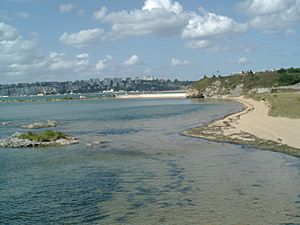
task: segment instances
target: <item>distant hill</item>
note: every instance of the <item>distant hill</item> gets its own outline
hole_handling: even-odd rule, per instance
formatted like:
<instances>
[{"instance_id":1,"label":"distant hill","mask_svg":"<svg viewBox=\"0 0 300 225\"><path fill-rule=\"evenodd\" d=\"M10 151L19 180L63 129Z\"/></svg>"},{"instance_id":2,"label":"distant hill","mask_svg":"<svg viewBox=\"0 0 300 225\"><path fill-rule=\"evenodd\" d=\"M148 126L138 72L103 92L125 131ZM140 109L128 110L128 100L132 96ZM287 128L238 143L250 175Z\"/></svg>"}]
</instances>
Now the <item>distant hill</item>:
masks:
<instances>
[{"instance_id":1,"label":"distant hill","mask_svg":"<svg viewBox=\"0 0 300 225\"><path fill-rule=\"evenodd\" d=\"M191 87L190 93L190 97L210 97L218 95L239 95L247 93L257 93L255 92L266 90L266 92L272 88L276 87L293 85L300 82L300 68L295 68L283 69L283 68L276 71L255 72L249 71L222 77L222 76L205 77L200 80L193 83Z\"/></svg>"}]
</instances>

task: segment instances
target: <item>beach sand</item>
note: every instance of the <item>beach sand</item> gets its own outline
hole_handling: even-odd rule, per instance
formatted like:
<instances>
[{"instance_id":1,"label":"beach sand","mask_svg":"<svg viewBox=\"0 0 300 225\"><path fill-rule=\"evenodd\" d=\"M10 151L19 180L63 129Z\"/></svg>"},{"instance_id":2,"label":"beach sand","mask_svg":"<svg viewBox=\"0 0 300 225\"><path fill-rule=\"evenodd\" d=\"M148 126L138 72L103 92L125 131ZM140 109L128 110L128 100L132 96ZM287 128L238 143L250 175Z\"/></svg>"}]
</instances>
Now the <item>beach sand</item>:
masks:
<instances>
[{"instance_id":1,"label":"beach sand","mask_svg":"<svg viewBox=\"0 0 300 225\"><path fill-rule=\"evenodd\" d=\"M186 98L187 96L187 94L185 93L164 93L160 94L138 94L126 95L122 95L116 96L116 98L121 99L133 99L146 98L150 98L154 99L155 98Z\"/></svg>"},{"instance_id":2,"label":"beach sand","mask_svg":"<svg viewBox=\"0 0 300 225\"><path fill-rule=\"evenodd\" d=\"M289 154L300 156L300 119L293 119L282 117L273 117L268 115L270 108L266 102L260 101L256 101L252 99L243 97L236 98L226 98L237 101L243 104L245 108L243 111L231 115L203 126L185 131L181 134L195 137L199 137L217 141L224 141L233 143L248 144L252 144L267 149L277 151L291 153Z\"/></svg>"},{"instance_id":3,"label":"beach sand","mask_svg":"<svg viewBox=\"0 0 300 225\"><path fill-rule=\"evenodd\" d=\"M266 140L270 140L296 148L300 149L300 119L293 119L282 117L274 117L267 115L270 109L266 102L256 101L252 99L248 99L242 97L234 99L242 103L246 106L246 113L242 113L238 120L231 124L231 129L225 131L225 135L232 133L246 132L254 135L258 137ZM226 119L229 120L232 116L234 119L234 115L233 115Z\"/></svg>"}]
</instances>

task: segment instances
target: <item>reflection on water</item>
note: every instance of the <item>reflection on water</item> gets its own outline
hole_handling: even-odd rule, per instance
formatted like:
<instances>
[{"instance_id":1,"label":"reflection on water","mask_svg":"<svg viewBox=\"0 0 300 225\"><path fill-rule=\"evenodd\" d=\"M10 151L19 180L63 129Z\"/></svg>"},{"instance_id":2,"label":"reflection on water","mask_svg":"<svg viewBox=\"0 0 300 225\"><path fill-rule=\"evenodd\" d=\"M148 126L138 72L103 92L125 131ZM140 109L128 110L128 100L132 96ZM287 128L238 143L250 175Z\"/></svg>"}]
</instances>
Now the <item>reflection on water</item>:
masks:
<instances>
[{"instance_id":1,"label":"reflection on water","mask_svg":"<svg viewBox=\"0 0 300 225\"><path fill-rule=\"evenodd\" d=\"M57 129L80 137L82 144L63 148L14 150L6 149L0 151L0 224L186 224L300 224L300 160L283 154L257 150L250 147L211 142L204 140L179 136L179 132L185 129L238 110L241 106L233 102L201 102L186 100L102 100L98 101L1 104L0 121L12 121L12 126L0 128L0 138L21 130L19 125L50 119L59 120L61 125ZM84 143L97 140L105 141L105 144L89 148Z\"/></svg>"}]
</instances>

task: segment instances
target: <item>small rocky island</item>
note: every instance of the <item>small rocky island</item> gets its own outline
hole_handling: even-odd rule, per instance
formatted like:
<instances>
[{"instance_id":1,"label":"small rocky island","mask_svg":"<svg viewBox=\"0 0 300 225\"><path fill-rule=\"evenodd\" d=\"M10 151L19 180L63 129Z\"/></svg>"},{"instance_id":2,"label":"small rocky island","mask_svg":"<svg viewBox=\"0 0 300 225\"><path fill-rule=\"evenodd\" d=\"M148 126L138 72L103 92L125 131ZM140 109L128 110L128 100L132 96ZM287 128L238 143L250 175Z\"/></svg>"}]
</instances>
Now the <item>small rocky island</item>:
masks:
<instances>
[{"instance_id":1,"label":"small rocky island","mask_svg":"<svg viewBox=\"0 0 300 225\"><path fill-rule=\"evenodd\" d=\"M62 146L74 144L78 144L79 142L77 138L69 136L64 133L50 130L49 130L44 131L39 133L30 131L26 133L20 133L18 132L9 137L2 139L0 139L0 147L5 148L18 148L35 147L56 146Z\"/></svg>"}]
</instances>

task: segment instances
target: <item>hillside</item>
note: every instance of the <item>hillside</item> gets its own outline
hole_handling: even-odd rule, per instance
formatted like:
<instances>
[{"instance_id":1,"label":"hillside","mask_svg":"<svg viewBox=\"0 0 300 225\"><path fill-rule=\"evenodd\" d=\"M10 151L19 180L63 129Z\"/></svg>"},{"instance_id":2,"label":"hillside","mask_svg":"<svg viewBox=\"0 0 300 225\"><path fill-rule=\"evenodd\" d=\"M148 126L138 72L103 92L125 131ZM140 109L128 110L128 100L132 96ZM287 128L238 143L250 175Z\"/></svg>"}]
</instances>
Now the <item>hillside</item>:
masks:
<instances>
[{"instance_id":1,"label":"hillside","mask_svg":"<svg viewBox=\"0 0 300 225\"><path fill-rule=\"evenodd\" d=\"M218 77L214 76L209 78L205 77L202 79L193 83L190 93L190 97L210 97L218 95L226 95L230 94L235 96L243 94L253 93L266 92L270 91L270 88L293 85L300 82L300 68L291 68L287 69L282 69L275 71L271 71L259 72L253 73L252 71L223 77L219 76Z\"/></svg>"}]
</instances>

